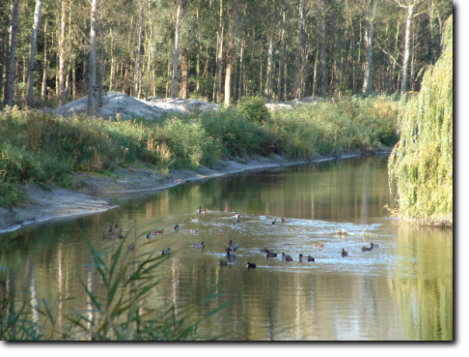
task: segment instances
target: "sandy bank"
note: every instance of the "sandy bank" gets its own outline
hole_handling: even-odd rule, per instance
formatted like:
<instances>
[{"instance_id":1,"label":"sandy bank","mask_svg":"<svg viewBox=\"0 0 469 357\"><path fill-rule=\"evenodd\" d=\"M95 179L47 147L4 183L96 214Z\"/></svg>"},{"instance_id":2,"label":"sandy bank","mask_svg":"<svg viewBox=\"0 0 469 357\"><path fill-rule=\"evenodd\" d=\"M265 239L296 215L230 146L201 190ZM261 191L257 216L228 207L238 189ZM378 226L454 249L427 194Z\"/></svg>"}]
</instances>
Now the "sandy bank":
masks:
<instances>
[{"instance_id":1,"label":"sandy bank","mask_svg":"<svg viewBox=\"0 0 469 357\"><path fill-rule=\"evenodd\" d=\"M268 158L260 156L244 156L228 160L222 160L216 167L210 168L201 166L196 170L186 170L182 171L172 170L166 175L159 173L156 167L139 165L135 165L127 169L119 168L113 172L112 177L100 175L84 174L76 174L75 178L79 183L80 189L73 191L51 186L49 191L35 185L31 185L25 188L30 197L30 201L10 210L0 207L0 233L16 230L26 225L46 221L51 219L97 213L118 207L101 198L94 196L102 196L109 197L113 195L125 193L157 191L188 182L231 174L253 169L264 169L282 166L288 166L356 156L366 154L389 154L392 148L383 147L378 151L365 153L358 151L349 151L340 155L328 156L318 156L311 160L286 160L283 156L272 155Z\"/></svg>"}]
</instances>

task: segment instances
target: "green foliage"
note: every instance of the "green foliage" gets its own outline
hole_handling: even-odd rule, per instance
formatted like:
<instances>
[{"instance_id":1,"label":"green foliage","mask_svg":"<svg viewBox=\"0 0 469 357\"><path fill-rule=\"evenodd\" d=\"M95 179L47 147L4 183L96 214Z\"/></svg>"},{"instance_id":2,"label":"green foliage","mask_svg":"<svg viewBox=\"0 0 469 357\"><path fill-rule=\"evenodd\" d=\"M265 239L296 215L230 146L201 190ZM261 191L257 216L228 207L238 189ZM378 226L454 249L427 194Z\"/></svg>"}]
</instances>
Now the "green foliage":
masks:
<instances>
[{"instance_id":1,"label":"green foliage","mask_svg":"<svg viewBox=\"0 0 469 357\"><path fill-rule=\"evenodd\" d=\"M262 123L266 122L270 118L270 114L268 110L265 105L265 102L263 98L259 96L251 96L247 97L242 97L237 106L239 109L251 122Z\"/></svg>"},{"instance_id":2,"label":"green foliage","mask_svg":"<svg viewBox=\"0 0 469 357\"><path fill-rule=\"evenodd\" d=\"M418 96L411 98L408 103L405 112L398 123L401 133L401 140L395 148L389 162L389 172L391 177L397 181L399 198L400 214L411 220L422 223L452 225L453 197L453 42L452 16L445 25L444 38L444 52L434 67L428 69L423 78L422 89Z\"/></svg>"},{"instance_id":3,"label":"green foliage","mask_svg":"<svg viewBox=\"0 0 469 357\"><path fill-rule=\"evenodd\" d=\"M397 141L396 120L400 103L382 97L358 98L344 97L334 104L328 103L308 104L288 110L277 111L262 121L250 119L241 109L233 107L194 114L176 114L168 115L155 122L149 122L143 119L124 121L109 121L91 117L77 116L66 118L38 111L21 111L16 108L0 113L0 137L4 138L0 143L0 182L3 191L7 191L18 183L55 183L67 188L78 188L82 185L69 176L71 172L87 172L110 175L115 167L127 167L130 163L141 162L157 165L162 174L173 168L180 169L187 168L196 169L199 165L214 166L223 155L258 154L266 156L272 153L284 154L291 158L311 158L316 154L338 153L348 149L372 149L380 143L392 145ZM0 205L7 207L18 204L22 197L20 190L13 190L1 198ZM268 110L257 98L255 108L261 103L264 112Z\"/></svg>"}]
</instances>

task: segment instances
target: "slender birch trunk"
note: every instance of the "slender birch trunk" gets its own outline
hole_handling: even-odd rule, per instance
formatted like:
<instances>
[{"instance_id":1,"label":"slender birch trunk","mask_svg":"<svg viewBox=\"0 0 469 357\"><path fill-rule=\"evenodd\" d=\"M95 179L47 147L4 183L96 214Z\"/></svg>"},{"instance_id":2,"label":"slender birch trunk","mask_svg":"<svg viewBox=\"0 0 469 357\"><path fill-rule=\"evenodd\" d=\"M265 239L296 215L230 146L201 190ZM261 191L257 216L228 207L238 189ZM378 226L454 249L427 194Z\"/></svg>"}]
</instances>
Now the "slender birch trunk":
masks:
<instances>
[{"instance_id":1,"label":"slender birch trunk","mask_svg":"<svg viewBox=\"0 0 469 357\"><path fill-rule=\"evenodd\" d=\"M401 94L405 94L407 90L407 86L408 72L410 53L411 31L413 16L414 6L407 6L407 15L405 35L405 46L402 71Z\"/></svg>"},{"instance_id":2,"label":"slender birch trunk","mask_svg":"<svg viewBox=\"0 0 469 357\"><path fill-rule=\"evenodd\" d=\"M182 14L182 0L178 0L177 9L176 20L175 43L174 51L173 70L172 94L172 98L175 99L177 94L177 87L178 71L179 49L179 39L180 25Z\"/></svg>"},{"instance_id":3,"label":"slender birch trunk","mask_svg":"<svg viewBox=\"0 0 469 357\"><path fill-rule=\"evenodd\" d=\"M217 98L216 102L221 104L222 94L222 84L223 62L223 55L224 33L224 19L223 4L223 0L220 0L220 19L219 17L220 36L218 56L217 79Z\"/></svg>"},{"instance_id":4,"label":"slender birch trunk","mask_svg":"<svg viewBox=\"0 0 469 357\"><path fill-rule=\"evenodd\" d=\"M270 97L271 93L271 74L272 70L273 52L273 45L274 29L275 13L276 15L275 8L276 4L275 0L274 0L272 4L271 19L271 30L269 44L269 53L267 69L266 75L266 79L265 92L266 96Z\"/></svg>"},{"instance_id":5,"label":"slender birch trunk","mask_svg":"<svg viewBox=\"0 0 469 357\"><path fill-rule=\"evenodd\" d=\"M6 88L5 93L6 97L5 101L8 106L13 107L14 87L16 56L16 52L17 38L18 24L19 0L14 0L12 5L11 16L10 36L9 53L8 66L6 75Z\"/></svg>"},{"instance_id":6,"label":"slender birch trunk","mask_svg":"<svg viewBox=\"0 0 469 357\"><path fill-rule=\"evenodd\" d=\"M35 62L35 58L37 46L37 41L40 23L41 10L42 6L42 0L36 0L36 4L34 18L31 43L29 63L28 72L28 89L27 104L28 108L32 109L33 97L34 72Z\"/></svg>"},{"instance_id":7,"label":"slender birch trunk","mask_svg":"<svg viewBox=\"0 0 469 357\"><path fill-rule=\"evenodd\" d=\"M98 90L98 107L102 107L103 90L104 72L104 60L105 52L104 43L104 39L102 23L101 22L100 29L100 35L101 39L99 49L99 65L97 65L98 73L97 72L98 84L97 82Z\"/></svg>"},{"instance_id":8,"label":"slender birch trunk","mask_svg":"<svg viewBox=\"0 0 469 357\"><path fill-rule=\"evenodd\" d=\"M321 30L321 37L322 41L321 52L321 66L322 84L322 88L321 90L322 94L326 95L327 93L327 79L326 56L326 30L325 21L326 17L325 0L322 0L322 7Z\"/></svg>"},{"instance_id":9,"label":"slender birch trunk","mask_svg":"<svg viewBox=\"0 0 469 357\"><path fill-rule=\"evenodd\" d=\"M228 49L226 59L225 84L224 102L228 107L231 103L231 85L233 66L232 64L234 51L234 45L233 41L235 24L237 23L238 0L234 0L232 13L232 17L230 23L228 38Z\"/></svg>"},{"instance_id":10,"label":"slender birch trunk","mask_svg":"<svg viewBox=\"0 0 469 357\"><path fill-rule=\"evenodd\" d=\"M89 71L89 93L88 112L91 114L95 112L97 108L96 89L96 47L97 25L97 18L98 0L92 0L91 15L90 43Z\"/></svg>"},{"instance_id":11,"label":"slender birch trunk","mask_svg":"<svg viewBox=\"0 0 469 357\"><path fill-rule=\"evenodd\" d=\"M295 68L294 78L293 93L293 98L298 99L300 90L299 86L300 84L299 78L301 54L302 43L302 39L304 23L304 12L305 0L301 0L300 7L300 17L298 26L297 49L296 53Z\"/></svg>"},{"instance_id":12,"label":"slender birch trunk","mask_svg":"<svg viewBox=\"0 0 469 357\"><path fill-rule=\"evenodd\" d=\"M367 5L367 14L365 20L366 22L365 39L367 51L367 55L365 65L365 76L364 80L363 93L371 92L372 88L372 81L373 59L373 46L374 24L374 19L376 11L376 7L378 0L371 0ZM370 6L373 8L370 11Z\"/></svg>"},{"instance_id":13,"label":"slender birch trunk","mask_svg":"<svg viewBox=\"0 0 469 357\"><path fill-rule=\"evenodd\" d=\"M44 100L46 95L47 85L48 62L48 45L47 47L48 41L47 34L48 22L46 21L44 28L44 51L43 72L42 80L41 95L41 99Z\"/></svg>"},{"instance_id":14,"label":"slender birch trunk","mask_svg":"<svg viewBox=\"0 0 469 357\"><path fill-rule=\"evenodd\" d=\"M188 99L188 58L187 53L188 52L184 51L181 57L181 76L180 93L180 97L184 99Z\"/></svg>"},{"instance_id":15,"label":"slender birch trunk","mask_svg":"<svg viewBox=\"0 0 469 357\"><path fill-rule=\"evenodd\" d=\"M282 21L282 25L280 37L280 49L279 64L278 85L278 93L277 97L279 101L281 100L282 92L282 68L284 57L284 42L285 22L285 9L283 12Z\"/></svg>"},{"instance_id":16,"label":"slender birch trunk","mask_svg":"<svg viewBox=\"0 0 469 357\"><path fill-rule=\"evenodd\" d=\"M139 97L140 81L140 72L141 60L141 56L142 38L143 30L144 12L145 2L144 0L141 7L140 18L140 23L139 34L138 47L137 68L136 76L135 89L135 96Z\"/></svg>"},{"instance_id":17,"label":"slender birch trunk","mask_svg":"<svg viewBox=\"0 0 469 357\"><path fill-rule=\"evenodd\" d=\"M65 100L64 96L65 88L65 61L66 61L65 57L66 53L65 42L65 32L67 16L67 0L62 0L62 12L60 33L60 37L59 46L60 50L59 69L59 84L58 88L57 93L59 100L59 105L63 105Z\"/></svg>"}]
</instances>

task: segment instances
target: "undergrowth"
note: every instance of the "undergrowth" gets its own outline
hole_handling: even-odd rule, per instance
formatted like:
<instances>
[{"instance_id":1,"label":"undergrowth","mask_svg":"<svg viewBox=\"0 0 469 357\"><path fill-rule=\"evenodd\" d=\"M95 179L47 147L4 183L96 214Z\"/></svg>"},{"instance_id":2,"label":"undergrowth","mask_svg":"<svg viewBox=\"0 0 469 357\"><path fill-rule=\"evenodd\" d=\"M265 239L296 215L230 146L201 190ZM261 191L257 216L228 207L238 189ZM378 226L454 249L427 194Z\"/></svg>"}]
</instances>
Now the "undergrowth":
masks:
<instances>
[{"instance_id":1,"label":"undergrowth","mask_svg":"<svg viewBox=\"0 0 469 357\"><path fill-rule=\"evenodd\" d=\"M34 183L41 182L75 188L80 186L69 178L72 172L110 173L117 167L128 167L131 163L142 162L154 165L164 174L171 169L196 168L200 165L214 166L223 156L283 154L290 158L307 159L317 154L337 153L350 149L373 149L380 144L393 145L397 141L396 118L401 103L385 97L363 98L347 96L334 103L309 104L289 110L265 112L265 106L259 107L259 100L244 100L241 109L234 107L222 108L218 111L212 111L193 114L170 114L152 123L142 119L110 121L86 116L76 116L65 118L40 111L22 111L16 108L3 110L0 115L0 191L11 193L0 196L0 206L8 207L16 204L24 198L16 187L17 183Z\"/></svg>"}]
</instances>

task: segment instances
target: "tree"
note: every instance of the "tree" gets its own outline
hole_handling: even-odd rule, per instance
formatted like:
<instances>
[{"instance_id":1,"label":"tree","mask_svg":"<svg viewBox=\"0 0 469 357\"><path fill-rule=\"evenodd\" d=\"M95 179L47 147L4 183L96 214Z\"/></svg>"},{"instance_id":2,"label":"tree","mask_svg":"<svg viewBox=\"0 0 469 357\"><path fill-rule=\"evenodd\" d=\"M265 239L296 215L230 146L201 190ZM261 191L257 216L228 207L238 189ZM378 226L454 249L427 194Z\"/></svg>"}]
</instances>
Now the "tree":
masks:
<instances>
[{"instance_id":1,"label":"tree","mask_svg":"<svg viewBox=\"0 0 469 357\"><path fill-rule=\"evenodd\" d=\"M366 4L367 8L366 12L367 12L365 19L366 23L365 36L366 50L365 75L363 89L363 93L369 93L372 89L372 82L373 60L373 43L374 25L374 21L378 0L369 0Z\"/></svg>"},{"instance_id":2,"label":"tree","mask_svg":"<svg viewBox=\"0 0 469 357\"><path fill-rule=\"evenodd\" d=\"M179 38L180 26L182 14L182 0L178 0L177 6L176 21L175 41L174 50L173 71L172 94L172 98L175 99L177 95L177 87L178 71L179 49Z\"/></svg>"},{"instance_id":3,"label":"tree","mask_svg":"<svg viewBox=\"0 0 469 357\"><path fill-rule=\"evenodd\" d=\"M6 82L6 91L5 89L6 101L5 99L6 105L13 107L14 87L15 72L16 56L17 36L18 28L18 20L19 0L14 0L12 6L11 15L10 38L9 51L9 55Z\"/></svg>"},{"instance_id":4,"label":"tree","mask_svg":"<svg viewBox=\"0 0 469 357\"><path fill-rule=\"evenodd\" d=\"M234 0L232 12L232 18L230 22L229 28L228 39L228 47L226 59L225 85L225 98L224 100L225 104L229 106L231 102L231 80L233 68L232 67L233 55L235 50L233 41L234 33L235 29L234 28L237 21L238 0Z\"/></svg>"},{"instance_id":5,"label":"tree","mask_svg":"<svg viewBox=\"0 0 469 357\"><path fill-rule=\"evenodd\" d=\"M60 41L59 45L60 51L59 79L59 86L57 92L59 99L59 105L63 105L65 100L65 60L66 56L65 37L65 33L67 13L67 0L62 0L62 13L61 22Z\"/></svg>"},{"instance_id":6,"label":"tree","mask_svg":"<svg viewBox=\"0 0 469 357\"><path fill-rule=\"evenodd\" d=\"M400 90L401 94L405 94L407 90L408 71L410 55L411 50L410 46L411 40L412 22L414 17L420 16L423 12L415 14L415 10L422 4L427 0L406 0L406 2L402 2L399 0L393 0L398 4L400 8L404 8L407 12L406 27L404 41L405 41L404 48L404 54L402 68L402 77L401 88Z\"/></svg>"},{"instance_id":7,"label":"tree","mask_svg":"<svg viewBox=\"0 0 469 357\"><path fill-rule=\"evenodd\" d=\"M92 0L91 15L90 45L89 68L89 82L88 113L94 113L97 107L96 90L96 47L97 25L97 20L98 0Z\"/></svg>"},{"instance_id":8,"label":"tree","mask_svg":"<svg viewBox=\"0 0 469 357\"><path fill-rule=\"evenodd\" d=\"M34 69L35 65L35 58L37 46L37 41L39 29L41 13L42 4L42 0L36 0L36 4L34 16L34 20L32 33L29 63L28 72L28 89L27 104L29 108L32 108L33 98Z\"/></svg>"}]
</instances>

